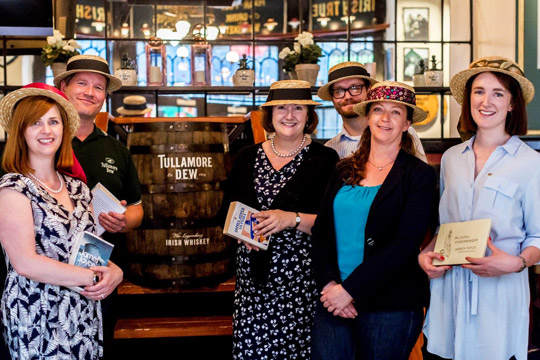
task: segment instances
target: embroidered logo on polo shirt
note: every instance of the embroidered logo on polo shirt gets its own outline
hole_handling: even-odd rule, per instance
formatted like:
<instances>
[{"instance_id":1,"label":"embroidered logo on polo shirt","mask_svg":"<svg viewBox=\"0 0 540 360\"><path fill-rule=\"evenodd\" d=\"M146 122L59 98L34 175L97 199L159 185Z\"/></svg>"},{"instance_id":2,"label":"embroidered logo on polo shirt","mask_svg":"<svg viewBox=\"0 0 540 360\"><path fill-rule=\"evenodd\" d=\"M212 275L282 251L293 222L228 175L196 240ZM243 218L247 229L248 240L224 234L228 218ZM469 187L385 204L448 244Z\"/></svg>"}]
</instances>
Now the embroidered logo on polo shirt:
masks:
<instances>
[{"instance_id":1,"label":"embroidered logo on polo shirt","mask_svg":"<svg viewBox=\"0 0 540 360\"><path fill-rule=\"evenodd\" d=\"M115 162L115 160L109 157L106 157L104 162L101 162L101 166L105 169L107 173L113 174L118 171L118 167L113 165Z\"/></svg>"}]
</instances>

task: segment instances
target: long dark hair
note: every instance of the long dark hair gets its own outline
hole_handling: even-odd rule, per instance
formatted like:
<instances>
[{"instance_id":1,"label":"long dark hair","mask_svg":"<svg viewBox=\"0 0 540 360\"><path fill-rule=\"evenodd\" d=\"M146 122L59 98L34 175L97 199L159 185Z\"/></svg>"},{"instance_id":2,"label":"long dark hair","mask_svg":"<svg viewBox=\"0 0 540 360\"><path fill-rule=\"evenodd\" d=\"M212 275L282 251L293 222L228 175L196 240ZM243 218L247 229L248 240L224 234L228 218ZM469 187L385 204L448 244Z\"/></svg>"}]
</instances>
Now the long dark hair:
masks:
<instances>
[{"instance_id":1,"label":"long dark hair","mask_svg":"<svg viewBox=\"0 0 540 360\"><path fill-rule=\"evenodd\" d=\"M371 146L371 132L369 126L363 132L357 151L350 156L339 161L337 165L337 169L342 180L344 181L346 185L359 185L366 175L366 166L369 157ZM416 149L412 137L407 130L402 133L400 148L404 151L416 157ZM413 109L407 106L407 120L412 121ZM370 105L369 103L365 113L369 113Z\"/></svg>"}]
</instances>

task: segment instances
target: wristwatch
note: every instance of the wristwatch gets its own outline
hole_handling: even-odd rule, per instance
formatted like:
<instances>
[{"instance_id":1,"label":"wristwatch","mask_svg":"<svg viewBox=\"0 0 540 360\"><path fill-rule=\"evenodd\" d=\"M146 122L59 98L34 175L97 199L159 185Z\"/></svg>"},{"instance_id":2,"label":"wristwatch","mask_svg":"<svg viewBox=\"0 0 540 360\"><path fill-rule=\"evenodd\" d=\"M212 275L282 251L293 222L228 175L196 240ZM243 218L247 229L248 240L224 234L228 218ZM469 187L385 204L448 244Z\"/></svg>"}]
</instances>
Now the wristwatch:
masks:
<instances>
[{"instance_id":1,"label":"wristwatch","mask_svg":"<svg viewBox=\"0 0 540 360\"><path fill-rule=\"evenodd\" d=\"M301 218L298 212L295 212L295 219L296 223L294 227L296 229L297 229L301 221Z\"/></svg>"}]
</instances>

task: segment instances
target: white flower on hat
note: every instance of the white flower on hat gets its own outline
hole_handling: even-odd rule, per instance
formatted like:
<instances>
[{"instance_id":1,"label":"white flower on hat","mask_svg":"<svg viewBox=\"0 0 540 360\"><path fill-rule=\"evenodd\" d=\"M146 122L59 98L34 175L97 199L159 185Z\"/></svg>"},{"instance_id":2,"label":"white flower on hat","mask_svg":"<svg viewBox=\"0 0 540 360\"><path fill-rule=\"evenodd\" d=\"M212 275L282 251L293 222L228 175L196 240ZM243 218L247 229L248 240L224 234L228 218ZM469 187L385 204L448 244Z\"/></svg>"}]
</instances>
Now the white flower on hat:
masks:
<instances>
[{"instance_id":1,"label":"white flower on hat","mask_svg":"<svg viewBox=\"0 0 540 360\"><path fill-rule=\"evenodd\" d=\"M311 33L307 32L302 32L302 33L298 35L295 39L301 46L306 46L314 44L313 37L313 36Z\"/></svg>"},{"instance_id":2,"label":"white flower on hat","mask_svg":"<svg viewBox=\"0 0 540 360\"><path fill-rule=\"evenodd\" d=\"M283 59L292 53L294 52L289 49L290 48L286 48L288 47L284 48L280 51L279 56L278 54L279 59Z\"/></svg>"}]
</instances>

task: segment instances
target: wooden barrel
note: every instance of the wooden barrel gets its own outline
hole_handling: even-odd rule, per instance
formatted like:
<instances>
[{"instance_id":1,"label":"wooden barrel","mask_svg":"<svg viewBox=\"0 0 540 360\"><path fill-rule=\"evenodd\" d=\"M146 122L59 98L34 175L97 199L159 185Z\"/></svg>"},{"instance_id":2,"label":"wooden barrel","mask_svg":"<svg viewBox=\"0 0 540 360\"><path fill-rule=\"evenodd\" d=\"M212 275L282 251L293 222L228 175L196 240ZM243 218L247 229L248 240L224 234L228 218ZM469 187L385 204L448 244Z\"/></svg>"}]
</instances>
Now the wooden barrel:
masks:
<instances>
[{"instance_id":1,"label":"wooden barrel","mask_svg":"<svg viewBox=\"0 0 540 360\"><path fill-rule=\"evenodd\" d=\"M146 285L164 287L190 285L201 285L223 280L229 273L232 244L231 240L223 236L221 225L214 218L220 208L223 197L223 188L226 177L226 158L229 148L226 124L203 122L159 122L135 124L128 136L128 146L138 171L141 187L144 219L140 228L128 234L127 248L129 263L128 276L132 281Z\"/></svg>"}]
</instances>

